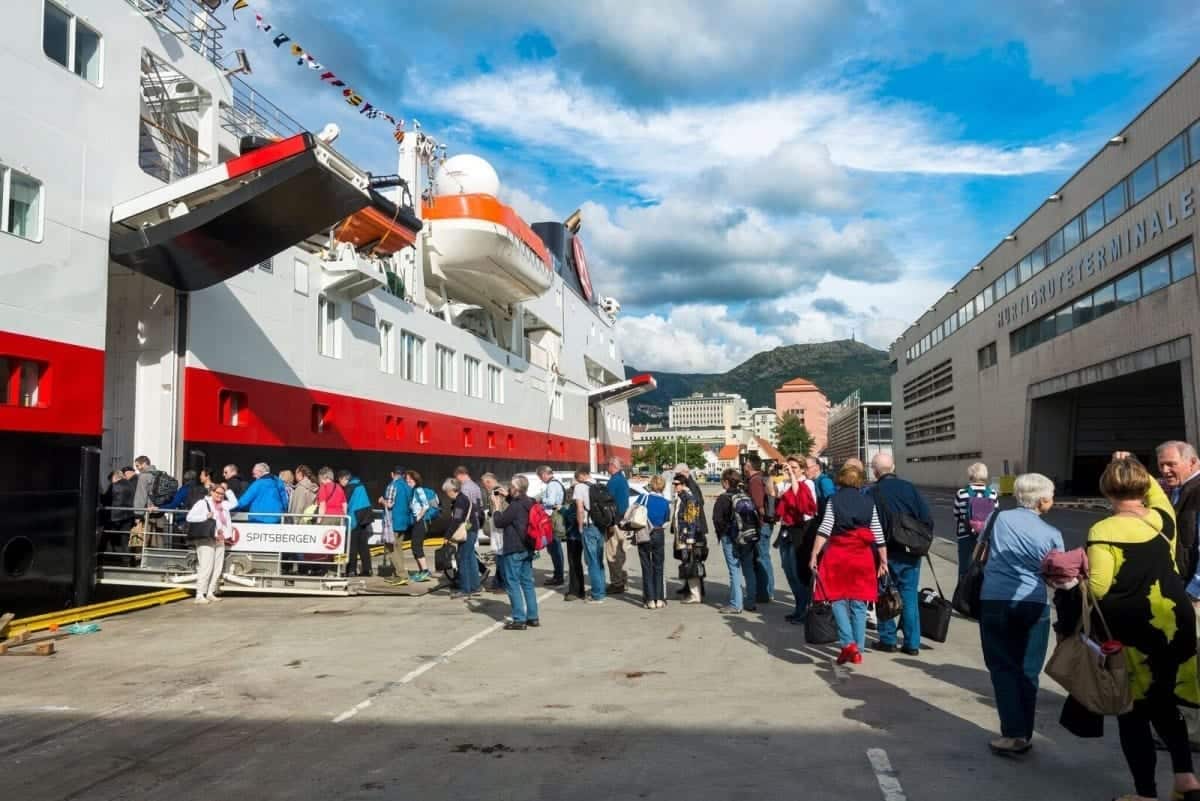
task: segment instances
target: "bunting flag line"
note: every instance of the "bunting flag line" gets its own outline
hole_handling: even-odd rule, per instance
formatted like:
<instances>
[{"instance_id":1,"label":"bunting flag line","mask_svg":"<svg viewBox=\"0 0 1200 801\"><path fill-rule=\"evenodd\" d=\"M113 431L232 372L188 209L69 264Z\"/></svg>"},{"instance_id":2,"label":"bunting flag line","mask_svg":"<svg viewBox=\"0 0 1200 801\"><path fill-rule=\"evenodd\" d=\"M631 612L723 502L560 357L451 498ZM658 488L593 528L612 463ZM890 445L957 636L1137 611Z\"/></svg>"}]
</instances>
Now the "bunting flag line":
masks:
<instances>
[{"instance_id":1,"label":"bunting flag line","mask_svg":"<svg viewBox=\"0 0 1200 801\"><path fill-rule=\"evenodd\" d=\"M384 111L369 101L361 94L341 80L333 71L328 69L305 48L285 33L275 31L274 27L257 10L254 14L256 28L271 37L271 41L274 47L282 49L286 44L288 53L295 59L297 65L318 73L321 82L340 90L345 101L362 115L369 119L382 119L393 126L393 137L398 143L404 140L404 120ZM233 12L250 7L250 0L234 0L232 7Z\"/></svg>"}]
</instances>

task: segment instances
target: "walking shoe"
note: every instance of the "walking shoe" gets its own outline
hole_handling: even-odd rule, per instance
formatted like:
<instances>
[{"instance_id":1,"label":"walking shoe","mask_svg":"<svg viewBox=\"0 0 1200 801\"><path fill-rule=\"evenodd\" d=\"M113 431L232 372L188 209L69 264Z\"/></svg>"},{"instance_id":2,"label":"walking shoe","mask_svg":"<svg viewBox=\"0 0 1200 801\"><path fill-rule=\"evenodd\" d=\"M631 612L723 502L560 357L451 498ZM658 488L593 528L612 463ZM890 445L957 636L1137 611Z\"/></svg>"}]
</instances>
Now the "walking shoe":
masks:
<instances>
[{"instance_id":1,"label":"walking shoe","mask_svg":"<svg viewBox=\"0 0 1200 801\"><path fill-rule=\"evenodd\" d=\"M656 608L661 609L666 607L667 603L663 600L657 600L656 603Z\"/></svg>"},{"instance_id":2,"label":"walking shoe","mask_svg":"<svg viewBox=\"0 0 1200 801\"><path fill-rule=\"evenodd\" d=\"M211 602L219 602L223 600L220 596L213 594L208 594L207 599Z\"/></svg>"},{"instance_id":3,"label":"walking shoe","mask_svg":"<svg viewBox=\"0 0 1200 801\"><path fill-rule=\"evenodd\" d=\"M432 579L431 573L428 570L418 572L414 580L419 583L423 583L431 581Z\"/></svg>"},{"instance_id":4,"label":"walking shoe","mask_svg":"<svg viewBox=\"0 0 1200 801\"><path fill-rule=\"evenodd\" d=\"M449 595L450 600L455 600L463 598L467 596L467 593L462 592L458 591L452 591Z\"/></svg>"},{"instance_id":5,"label":"walking shoe","mask_svg":"<svg viewBox=\"0 0 1200 801\"><path fill-rule=\"evenodd\" d=\"M896 644L890 644L879 642L877 642L871 646L871 650L883 653L895 653L898 649Z\"/></svg>"},{"instance_id":6,"label":"walking shoe","mask_svg":"<svg viewBox=\"0 0 1200 801\"><path fill-rule=\"evenodd\" d=\"M739 608L731 606L723 606L718 610L721 614L738 615L742 614L743 610Z\"/></svg>"},{"instance_id":7,"label":"walking shoe","mask_svg":"<svg viewBox=\"0 0 1200 801\"><path fill-rule=\"evenodd\" d=\"M901 653L908 656L919 656L920 652L919 648L915 649L904 647L900 649Z\"/></svg>"},{"instance_id":8,"label":"walking shoe","mask_svg":"<svg viewBox=\"0 0 1200 801\"><path fill-rule=\"evenodd\" d=\"M596 605L603 604L606 600L603 598L597 599L593 597L589 597L585 600L587 604Z\"/></svg>"},{"instance_id":9,"label":"walking shoe","mask_svg":"<svg viewBox=\"0 0 1200 801\"><path fill-rule=\"evenodd\" d=\"M863 660L863 656L860 651L856 651L853 655L851 659L851 664L862 664Z\"/></svg>"},{"instance_id":10,"label":"walking shoe","mask_svg":"<svg viewBox=\"0 0 1200 801\"><path fill-rule=\"evenodd\" d=\"M197 596L195 599L194 604L205 605L209 604L209 600L203 596Z\"/></svg>"},{"instance_id":11,"label":"walking shoe","mask_svg":"<svg viewBox=\"0 0 1200 801\"><path fill-rule=\"evenodd\" d=\"M861 660L861 655L856 643L850 643L841 650L836 660L837 665L843 665L853 660L855 655L859 655Z\"/></svg>"},{"instance_id":12,"label":"walking shoe","mask_svg":"<svg viewBox=\"0 0 1200 801\"><path fill-rule=\"evenodd\" d=\"M564 601L575 601L580 600L580 596L570 593L566 593L563 598Z\"/></svg>"},{"instance_id":13,"label":"walking shoe","mask_svg":"<svg viewBox=\"0 0 1200 801\"><path fill-rule=\"evenodd\" d=\"M560 577L552 577L544 580L544 586L551 587L560 586L565 584L565 580Z\"/></svg>"},{"instance_id":14,"label":"walking shoe","mask_svg":"<svg viewBox=\"0 0 1200 801\"><path fill-rule=\"evenodd\" d=\"M534 618L535 619L530 619L525 622L528 627L535 628L540 627L540 619Z\"/></svg>"},{"instance_id":15,"label":"walking shoe","mask_svg":"<svg viewBox=\"0 0 1200 801\"><path fill-rule=\"evenodd\" d=\"M385 579L386 583L393 586L404 586L408 584L410 580L409 578L398 575Z\"/></svg>"},{"instance_id":16,"label":"walking shoe","mask_svg":"<svg viewBox=\"0 0 1200 801\"><path fill-rule=\"evenodd\" d=\"M701 604L703 600L689 597L683 599L680 603L685 604Z\"/></svg>"},{"instance_id":17,"label":"walking shoe","mask_svg":"<svg viewBox=\"0 0 1200 801\"><path fill-rule=\"evenodd\" d=\"M503 626L504 630L526 630L527 626L526 622L521 622L509 621Z\"/></svg>"},{"instance_id":18,"label":"walking shoe","mask_svg":"<svg viewBox=\"0 0 1200 801\"><path fill-rule=\"evenodd\" d=\"M1023 754L1029 751L1032 747L1031 743L1023 738L1012 738L1003 737L989 741L989 746L994 754L1002 756L1015 756Z\"/></svg>"},{"instance_id":19,"label":"walking shoe","mask_svg":"<svg viewBox=\"0 0 1200 801\"><path fill-rule=\"evenodd\" d=\"M624 594L626 590L623 584L610 584L606 586L606 595L615 595Z\"/></svg>"}]
</instances>

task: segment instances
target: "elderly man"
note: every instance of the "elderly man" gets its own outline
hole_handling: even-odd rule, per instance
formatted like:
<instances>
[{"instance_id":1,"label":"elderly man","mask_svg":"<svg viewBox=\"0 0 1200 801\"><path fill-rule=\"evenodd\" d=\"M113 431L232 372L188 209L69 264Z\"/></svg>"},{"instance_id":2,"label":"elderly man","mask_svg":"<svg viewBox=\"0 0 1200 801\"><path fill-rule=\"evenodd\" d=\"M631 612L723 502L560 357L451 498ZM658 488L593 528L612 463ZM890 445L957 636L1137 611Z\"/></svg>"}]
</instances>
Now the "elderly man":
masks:
<instances>
[{"instance_id":1,"label":"elderly man","mask_svg":"<svg viewBox=\"0 0 1200 801\"><path fill-rule=\"evenodd\" d=\"M913 484L895 475L894 459L889 452L880 452L872 458L872 470L877 480L872 492L888 545L887 564L903 601L901 621L904 631L904 644L900 651L909 656L918 656L921 642L918 597L920 577L920 558L906 554L901 548L893 547L893 533L901 515L906 515L925 525L932 532L933 520L927 503ZM890 652L897 650L897 623L894 619L878 623L878 643L874 650Z\"/></svg>"},{"instance_id":2,"label":"elderly man","mask_svg":"<svg viewBox=\"0 0 1200 801\"><path fill-rule=\"evenodd\" d=\"M1184 441L1167 441L1156 448L1159 474L1163 485L1175 508L1177 517L1176 552L1177 567L1187 583L1187 592L1196 607L1200 610L1200 559L1198 553L1200 514L1200 463L1195 447ZM1200 710L1181 708L1193 750L1200 750Z\"/></svg>"},{"instance_id":3,"label":"elderly man","mask_svg":"<svg viewBox=\"0 0 1200 801\"><path fill-rule=\"evenodd\" d=\"M624 533L614 525L605 532L605 559L608 569L609 583L606 589L606 594L624 594L628 576L625 566L626 557L625 550L626 538ZM629 485L619 458L613 457L608 464L608 475L607 490L614 500L617 509L618 523L624 518L629 506Z\"/></svg>"},{"instance_id":4,"label":"elderly man","mask_svg":"<svg viewBox=\"0 0 1200 801\"><path fill-rule=\"evenodd\" d=\"M255 523L274 524L281 522L281 513L287 512L289 499L286 488L279 478L271 474L269 466L265 463L257 463L253 468L252 473L254 480L242 494L236 496L236 504L231 511L238 512L249 512L248 520Z\"/></svg>"},{"instance_id":5,"label":"elderly man","mask_svg":"<svg viewBox=\"0 0 1200 801\"><path fill-rule=\"evenodd\" d=\"M544 464L537 469L537 476L543 487L538 500L553 521L557 514L559 523L555 526L556 534L547 547L553 566L553 575L544 582L545 586L560 586L564 584L564 554L562 544L558 537L558 531L561 526L561 508L565 500L565 486L553 474L552 467Z\"/></svg>"}]
</instances>

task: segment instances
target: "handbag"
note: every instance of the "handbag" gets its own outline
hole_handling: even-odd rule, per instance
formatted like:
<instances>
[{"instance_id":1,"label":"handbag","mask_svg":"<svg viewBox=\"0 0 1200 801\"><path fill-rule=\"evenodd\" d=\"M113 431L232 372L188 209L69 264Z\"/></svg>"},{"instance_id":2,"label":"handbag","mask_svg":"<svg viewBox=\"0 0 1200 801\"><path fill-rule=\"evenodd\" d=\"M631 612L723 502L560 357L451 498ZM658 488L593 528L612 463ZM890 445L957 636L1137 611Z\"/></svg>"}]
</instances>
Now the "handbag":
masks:
<instances>
[{"instance_id":1,"label":"handbag","mask_svg":"<svg viewBox=\"0 0 1200 801\"><path fill-rule=\"evenodd\" d=\"M461 544L466 542L470 531L470 522L472 518L473 510L473 504L468 497L469 508L467 515L463 522L454 530L450 537L450 541L456 544Z\"/></svg>"},{"instance_id":2,"label":"handbag","mask_svg":"<svg viewBox=\"0 0 1200 801\"><path fill-rule=\"evenodd\" d=\"M1076 631L1058 643L1045 667L1045 672L1067 690L1070 696L1091 712L1101 715L1120 715L1132 708L1133 700L1125 652L1121 647L1113 653L1106 653L1091 639L1091 611L1094 609L1104 629L1104 636L1111 642L1112 636L1098 603L1093 606L1089 602L1091 593L1086 583L1081 582L1082 616Z\"/></svg>"},{"instance_id":3,"label":"handbag","mask_svg":"<svg viewBox=\"0 0 1200 801\"><path fill-rule=\"evenodd\" d=\"M875 609L878 622L887 621L899 617L904 607L903 600L889 571L880 581L879 594L876 601Z\"/></svg>"},{"instance_id":4,"label":"handbag","mask_svg":"<svg viewBox=\"0 0 1200 801\"><path fill-rule=\"evenodd\" d=\"M990 553L990 542L993 532L997 515L993 513L984 531L971 562L955 589L953 600L953 609L969 619L978 620L980 616L981 598L985 567Z\"/></svg>"},{"instance_id":5,"label":"handbag","mask_svg":"<svg viewBox=\"0 0 1200 801\"><path fill-rule=\"evenodd\" d=\"M918 592L919 625L922 636L939 643L946 643L954 605L945 598L931 560L928 554L926 556L936 589L924 588Z\"/></svg>"},{"instance_id":6,"label":"handbag","mask_svg":"<svg viewBox=\"0 0 1200 801\"><path fill-rule=\"evenodd\" d=\"M623 531L630 532L635 532L641 529L648 527L648 512L647 508L639 499L630 504L623 518L619 523L617 527Z\"/></svg>"},{"instance_id":7,"label":"handbag","mask_svg":"<svg viewBox=\"0 0 1200 801\"><path fill-rule=\"evenodd\" d=\"M215 539L217 531L217 522L214 516L210 516L208 519L198 522L189 522L187 528L186 539L192 542ZM209 509L211 515L214 511L211 502L206 499L205 501Z\"/></svg>"},{"instance_id":8,"label":"handbag","mask_svg":"<svg viewBox=\"0 0 1200 801\"><path fill-rule=\"evenodd\" d=\"M899 546L907 555L919 557L928 554L933 542L933 533L931 527L922 521L904 512L893 513L889 547Z\"/></svg>"},{"instance_id":9,"label":"handbag","mask_svg":"<svg viewBox=\"0 0 1200 801\"><path fill-rule=\"evenodd\" d=\"M812 645L820 645L838 642L837 628L832 609L832 603L828 601L814 601L810 606L806 616L804 630L806 643ZM820 584L820 577L814 571L814 579L813 586Z\"/></svg>"}]
</instances>

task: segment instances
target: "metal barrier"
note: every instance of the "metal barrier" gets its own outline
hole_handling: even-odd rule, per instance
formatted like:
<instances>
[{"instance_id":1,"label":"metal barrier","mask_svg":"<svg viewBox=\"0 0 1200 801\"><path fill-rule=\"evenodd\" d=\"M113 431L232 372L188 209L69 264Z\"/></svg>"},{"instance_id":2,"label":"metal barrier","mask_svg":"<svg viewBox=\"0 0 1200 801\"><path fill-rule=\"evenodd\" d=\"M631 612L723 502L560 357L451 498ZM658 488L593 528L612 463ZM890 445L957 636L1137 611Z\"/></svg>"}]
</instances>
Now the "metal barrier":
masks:
<instances>
[{"instance_id":1,"label":"metal barrier","mask_svg":"<svg viewBox=\"0 0 1200 801\"><path fill-rule=\"evenodd\" d=\"M348 516L275 513L233 515L233 537L224 545L221 588L223 592L348 595L360 588L346 572L351 522ZM186 511L123 507L101 507L97 561L98 582L116 585L154 587L195 585L197 556L187 537Z\"/></svg>"}]
</instances>

